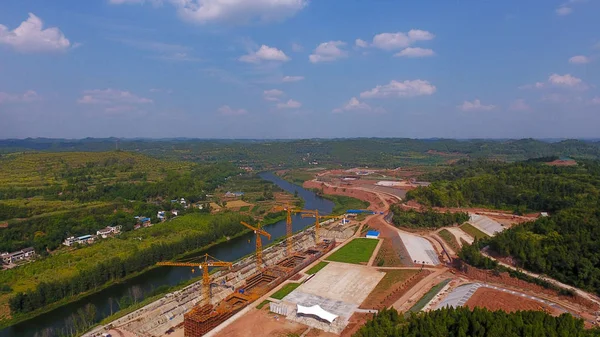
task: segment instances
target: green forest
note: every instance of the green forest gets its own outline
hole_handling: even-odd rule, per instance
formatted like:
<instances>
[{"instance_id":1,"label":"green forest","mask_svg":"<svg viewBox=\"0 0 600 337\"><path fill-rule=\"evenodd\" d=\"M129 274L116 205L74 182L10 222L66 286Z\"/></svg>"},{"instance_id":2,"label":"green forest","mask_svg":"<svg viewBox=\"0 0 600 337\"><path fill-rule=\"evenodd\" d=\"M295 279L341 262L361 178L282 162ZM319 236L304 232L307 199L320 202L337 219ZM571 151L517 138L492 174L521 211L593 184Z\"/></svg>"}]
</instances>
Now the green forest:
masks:
<instances>
[{"instance_id":1,"label":"green forest","mask_svg":"<svg viewBox=\"0 0 600 337\"><path fill-rule=\"evenodd\" d=\"M539 211L550 211L550 217L542 217L535 221L516 226L480 243L478 248L488 245L493 252L501 256L513 256L522 268L538 273L545 274L562 282L600 294L600 234L598 230L600 226L600 163L596 161L579 161L577 165L564 167L550 166L542 161L529 161L510 164L486 161L465 161L458 164L450 170L430 175L435 181L430 187L417 189L408 193L408 198L430 206L480 206L511 209L516 213ZM490 263L468 248L463 249L462 255L471 265L484 266Z\"/></svg>"},{"instance_id":2,"label":"green forest","mask_svg":"<svg viewBox=\"0 0 600 337\"><path fill-rule=\"evenodd\" d=\"M563 314L557 318L540 311L521 311L509 313L478 308L471 309L463 307L457 308L447 308L411 315L405 318L394 309L385 309L379 312L352 336L357 337L456 337L479 336L483 337L556 336L582 337L587 336L599 336L599 330L585 330L583 320L575 318L569 314Z\"/></svg>"},{"instance_id":3,"label":"green forest","mask_svg":"<svg viewBox=\"0 0 600 337\"><path fill-rule=\"evenodd\" d=\"M469 220L469 216L468 213L462 212L458 212L454 213L448 212L443 213L428 209L424 211L417 211L412 209L408 210L403 209L398 205L391 205L390 209L393 214L392 221L396 227L421 228L438 228L450 226L457 224L459 225Z\"/></svg>"}]
</instances>

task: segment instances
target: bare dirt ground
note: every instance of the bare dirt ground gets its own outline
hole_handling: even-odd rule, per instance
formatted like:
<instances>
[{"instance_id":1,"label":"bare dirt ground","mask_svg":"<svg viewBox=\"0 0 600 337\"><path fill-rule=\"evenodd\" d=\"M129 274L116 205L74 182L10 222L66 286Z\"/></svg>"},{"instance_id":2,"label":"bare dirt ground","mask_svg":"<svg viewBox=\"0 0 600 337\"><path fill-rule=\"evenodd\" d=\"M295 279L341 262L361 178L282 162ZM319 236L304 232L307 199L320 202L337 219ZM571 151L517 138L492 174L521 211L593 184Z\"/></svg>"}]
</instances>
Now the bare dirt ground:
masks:
<instances>
[{"instance_id":1,"label":"bare dirt ground","mask_svg":"<svg viewBox=\"0 0 600 337\"><path fill-rule=\"evenodd\" d=\"M546 164L550 166L572 166L577 165L577 162L574 160L559 160L561 159L557 160L547 163Z\"/></svg>"},{"instance_id":2,"label":"bare dirt ground","mask_svg":"<svg viewBox=\"0 0 600 337\"><path fill-rule=\"evenodd\" d=\"M417 283L420 279L424 278L428 271L422 271L420 275L418 269L395 269L391 270L385 270L386 275L371 292L363 302L359 308L365 309L382 308L392 304L397 300L413 285Z\"/></svg>"},{"instance_id":3,"label":"bare dirt ground","mask_svg":"<svg viewBox=\"0 0 600 337\"><path fill-rule=\"evenodd\" d=\"M228 201L226 205L226 208L231 209L238 209L245 206L253 206L253 204L245 202L246 201L240 200L235 200L231 201Z\"/></svg>"},{"instance_id":4,"label":"bare dirt ground","mask_svg":"<svg viewBox=\"0 0 600 337\"><path fill-rule=\"evenodd\" d=\"M561 311L528 298L525 298L501 291L484 287L480 287L464 305L470 308L479 307L491 310L502 310L508 312L512 312L520 310L543 310L552 315L557 316L561 314Z\"/></svg>"},{"instance_id":5,"label":"bare dirt ground","mask_svg":"<svg viewBox=\"0 0 600 337\"><path fill-rule=\"evenodd\" d=\"M354 313L350 318L347 326L342 332L340 336L343 337L350 337L359 330L361 326L363 326L367 321L373 317L373 314L365 313Z\"/></svg>"},{"instance_id":6,"label":"bare dirt ground","mask_svg":"<svg viewBox=\"0 0 600 337\"><path fill-rule=\"evenodd\" d=\"M389 267L399 267L404 265L400 258L398 253L394 247L393 243L391 238L383 238L383 242L381 247L375 259L374 263L378 265L380 260L384 263L380 266Z\"/></svg>"},{"instance_id":7,"label":"bare dirt ground","mask_svg":"<svg viewBox=\"0 0 600 337\"><path fill-rule=\"evenodd\" d=\"M215 337L250 337L265 336L284 337L290 334L302 334L308 327L299 323L287 320L282 316L273 313L269 313L268 309L252 310L244 315L215 335Z\"/></svg>"}]
</instances>

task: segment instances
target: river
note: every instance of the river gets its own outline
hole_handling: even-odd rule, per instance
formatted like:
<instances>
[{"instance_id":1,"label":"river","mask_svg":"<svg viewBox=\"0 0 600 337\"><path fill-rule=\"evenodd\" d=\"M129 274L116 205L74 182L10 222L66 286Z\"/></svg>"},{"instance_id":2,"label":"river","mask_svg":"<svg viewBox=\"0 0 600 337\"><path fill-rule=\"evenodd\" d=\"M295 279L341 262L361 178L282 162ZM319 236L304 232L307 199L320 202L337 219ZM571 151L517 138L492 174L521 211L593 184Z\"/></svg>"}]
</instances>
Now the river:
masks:
<instances>
[{"instance_id":1,"label":"river","mask_svg":"<svg viewBox=\"0 0 600 337\"><path fill-rule=\"evenodd\" d=\"M162 285L172 286L195 277L200 279L201 274L193 274L190 268L164 267L155 268L122 283L111 286L99 292L36 317L7 328L0 330L0 337L35 337L37 332L39 336L51 336L55 334L45 335L41 332L46 331L63 331L70 316L82 309L88 304L93 304L97 310L96 318L98 322L118 309L117 300L132 293L133 289L138 293L140 289L145 294ZM223 261L234 261L255 251L255 237L253 233L249 233L210 248L205 252ZM320 214L330 214L334 205L331 201L319 197L314 193L294 184L288 182L271 173L261 173L260 177L274 183L284 190L291 193L298 192L298 196L305 201L304 209L318 209ZM262 239L264 246L285 235L286 228L285 220L263 228L271 234L271 240ZM293 230L297 231L314 224L314 218L303 218L298 214L293 216Z\"/></svg>"}]
</instances>

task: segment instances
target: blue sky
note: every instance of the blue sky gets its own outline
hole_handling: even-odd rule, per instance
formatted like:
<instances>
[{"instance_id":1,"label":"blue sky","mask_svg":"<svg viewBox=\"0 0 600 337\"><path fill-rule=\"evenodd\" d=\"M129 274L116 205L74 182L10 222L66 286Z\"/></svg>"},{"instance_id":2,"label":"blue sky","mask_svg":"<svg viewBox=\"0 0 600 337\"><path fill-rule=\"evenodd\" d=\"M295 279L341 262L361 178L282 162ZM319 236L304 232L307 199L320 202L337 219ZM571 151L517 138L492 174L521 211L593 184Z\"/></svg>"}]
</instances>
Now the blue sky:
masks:
<instances>
[{"instance_id":1,"label":"blue sky","mask_svg":"<svg viewBox=\"0 0 600 337\"><path fill-rule=\"evenodd\" d=\"M71 138L98 137L293 138L327 137L447 137L451 138L600 137L600 1L590 0L471 1L467 0L387 1L339 0L2 0L0 7L0 138L51 137Z\"/></svg>"}]
</instances>

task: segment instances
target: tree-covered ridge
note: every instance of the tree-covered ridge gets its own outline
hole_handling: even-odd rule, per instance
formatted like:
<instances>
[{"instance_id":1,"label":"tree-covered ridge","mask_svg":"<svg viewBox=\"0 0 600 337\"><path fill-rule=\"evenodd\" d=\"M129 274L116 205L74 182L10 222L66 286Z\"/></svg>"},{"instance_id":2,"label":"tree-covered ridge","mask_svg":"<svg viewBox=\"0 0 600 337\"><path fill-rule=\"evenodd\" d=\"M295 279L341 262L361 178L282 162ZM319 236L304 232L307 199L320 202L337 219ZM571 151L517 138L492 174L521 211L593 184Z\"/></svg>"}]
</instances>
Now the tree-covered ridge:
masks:
<instances>
[{"instance_id":1,"label":"tree-covered ridge","mask_svg":"<svg viewBox=\"0 0 600 337\"><path fill-rule=\"evenodd\" d=\"M428 206L450 207L483 206L505 209L512 209L518 212L532 211L555 211L571 207L597 199L600 193L600 166L598 161L581 161L577 166L567 167L550 166L543 163L533 162L509 163L482 161L463 161L449 170L427 176L435 181L431 186L407 192L407 199L412 199Z\"/></svg>"},{"instance_id":2,"label":"tree-covered ridge","mask_svg":"<svg viewBox=\"0 0 600 337\"><path fill-rule=\"evenodd\" d=\"M501 256L512 256L521 267L534 272L548 275L562 282L595 292L600 294L600 227L600 164L596 161L584 161L573 167L559 167L549 166L539 162L527 162L508 164L484 161L462 162L453 169L439 174L440 180L426 188L422 188L409 192L409 197L427 205L440 206L469 206L473 205L512 209L517 212L536 211L550 211L550 217L543 217L534 222L515 226L485 241L492 251ZM474 266L485 266L490 263L469 247L464 247L461 257ZM482 243L476 248L483 248Z\"/></svg>"},{"instance_id":3,"label":"tree-covered ridge","mask_svg":"<svg viewBox=\"0 0 600 337\"><path fill-rule=\"evenodd\" d=\"M62 252L50 256L39 261L0 273L0 284L9 286L14 292L10 294L10 307L12 315L28 312L65 298L102 286L108 282L116 282L131 274L142 270L153 265L159 261L170 260L181 254L207 245L221 239L238 234L245 230L238 222L243 221L253 222L249 217L233 212L224 212L216 215L194 214L179 217L166 223L138 231L126 233L112 240L103 240L93 245L69 252Z\"/></svg>"},{"instance_id":4,"label":"tree-covered ridge","mask_svg":"<svg viewBox=\"0 0 600 337\"><path fill-rule=\"evenodd\" d=\"M512 140L467 140L433 139L426 140L391 138L360 138L354 139L259 140L217 140L183 139L144 140L124 139L118 140L119 148L163 158L201 162L216 162L227 161L242 165L249 165L258 168L274 168L280 165L287 167L304 167L315 161L322 165L363 166L372 166L393 168L404 165L441 164L448 160L467 157L474 158L494 158L502 160L523 160L544 156L567 156L581 158L600 158L600 142L587 142L575 140L567 140L553 143L530 139ZM0 140L0 152L29 151L106 151L114 149L117 139L88 139L78 140L46 139Z\"/></svg>"},{"instance_id":5,"label":"tree-covered ridge","mask_svg":"<svg viewBox=\"0 0 600 337\"><path fill-rule=\"evenodd\" d=\"M389 310L385 309L376 314L374 318L366 323L353 337L465 337L469 336L482 337L557 336L571 337L598 336L598 330L585 330L583 320L575 318L569 314L563 314L557 318L540 311L521 311L509 313L478 308L471 310L467 308L462 307L458 308L446 308L418 314L414 314L407 318L402 317L394 308Z\"/></svg>"},{"instance_id":6,"label":"tree-covered ridge","mask_svg":"<svg viewBox=\"0 0 600 337\"><path fill-rule=\"evenodd\" d=\"M411 209L407 210L403 209L398 205L393 205L389 208L393 213L392 222L397 227L422 228L438 228L450 226L457 224L461 224L469 220L469 216L468 213L462 212L458 212L454 213L448 212L443 213L428 209L422 212Z\"/></svg>"}]
</instances>

